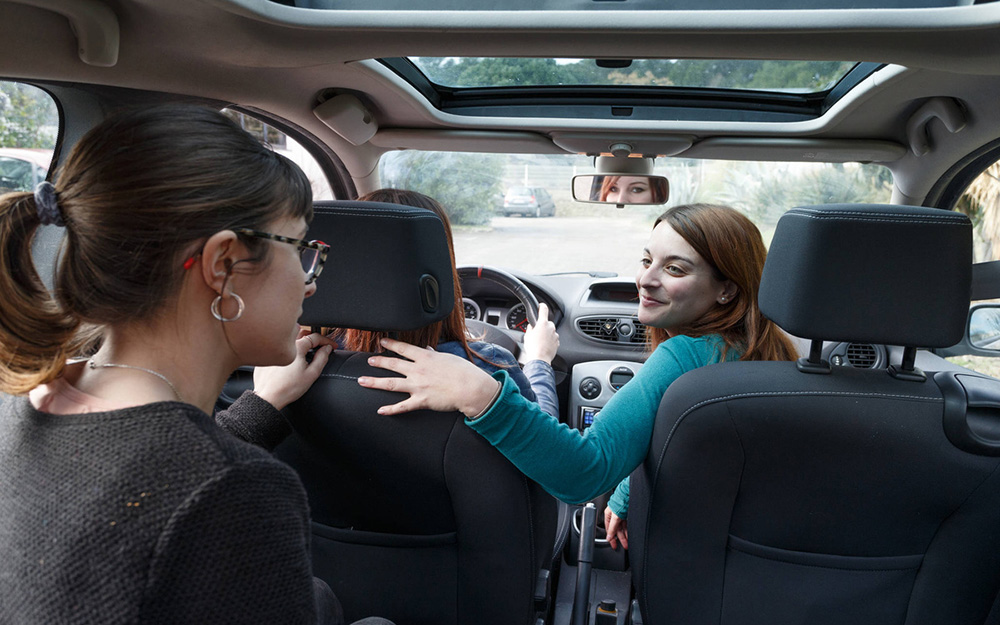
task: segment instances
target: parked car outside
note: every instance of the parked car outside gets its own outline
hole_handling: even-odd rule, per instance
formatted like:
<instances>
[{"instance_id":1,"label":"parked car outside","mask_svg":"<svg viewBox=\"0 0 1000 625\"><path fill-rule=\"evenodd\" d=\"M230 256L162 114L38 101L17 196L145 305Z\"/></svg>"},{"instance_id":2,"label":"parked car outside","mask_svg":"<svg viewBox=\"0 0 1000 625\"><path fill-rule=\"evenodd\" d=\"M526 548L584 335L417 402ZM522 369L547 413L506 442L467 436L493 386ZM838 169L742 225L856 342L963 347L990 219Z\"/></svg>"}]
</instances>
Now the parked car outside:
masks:
<instances>
[{"instance_id":1,"label":"parked car outside","mask_svg":"<svg viewBox=\"0 0 1000 625\"><path fill-rule=\"evenodd\" d=\"M532 217L555 216L555 204L550 194L544 188L534 187L512 187L506 192L501 213L506 216L517 214Z\"/></svg>"},{"instance_id":2,"label":"parked car outside","mask_svg":"<svg viewBox=\"0 0 1000 625\"><path fill-rule=\"evenodd\" d=\"M43 149L0 148L0 193L30 190L37 184L46 179L48 168L52 158L52 151Z\"/></svg>"}]
</instances>

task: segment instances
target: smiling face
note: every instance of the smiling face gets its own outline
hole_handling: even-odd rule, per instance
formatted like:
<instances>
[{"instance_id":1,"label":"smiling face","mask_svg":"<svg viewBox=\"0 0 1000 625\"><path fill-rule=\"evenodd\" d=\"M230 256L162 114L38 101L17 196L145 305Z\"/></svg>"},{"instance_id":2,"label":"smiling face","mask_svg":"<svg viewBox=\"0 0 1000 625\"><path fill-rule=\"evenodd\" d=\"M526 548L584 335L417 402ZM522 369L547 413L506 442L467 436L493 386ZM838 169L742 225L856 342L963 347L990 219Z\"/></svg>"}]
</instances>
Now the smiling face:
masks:
<instances>
[{"instance_id":1,"label":"smiling face","mask_svg":"<svg viewBox=\"0 0 1000 625\"><path fill-rule=\"evenodd\" d=\"M684 333L685 329L716 305L724 305L737 289L729 280L718 280L712 267L672 228L664 221L654 228L644 253L636 281L639 292L639 320L646 325L663 329L671 336Z\"/></svg>"},{"instance_id":2,"label":"smiling face","mask_svg":"<svg viewBox=\"0 0 1000 625\"><path fill-rule=\"evenodd\" d=\"M299 328L297 321L301 315L303 299L316 292L316 282L306 285L298 247L292 244L276 241L267 241L269 256L260 270L244 274L233 273L232 290L241 296L246 303L244 315L237 321L227 324L233 344L247 365L284 365L292 361L295 355L295 342ZM300 239L304 237L308 226L303 218L284 218L271 223L264 230L270 233Z\"/></svg>"},{"instance_id":3,"label":"smiling face","mask_svg":"<svg viewBox=\"0 0 1000 625\"><path fill-rule=\"evenodd\" d=\"M653 203L653 195L648 178L644 176L621 176L609 186L607 193L604 199L611 202L626 204L649 204Z\"/></svg>"}]
</instances>

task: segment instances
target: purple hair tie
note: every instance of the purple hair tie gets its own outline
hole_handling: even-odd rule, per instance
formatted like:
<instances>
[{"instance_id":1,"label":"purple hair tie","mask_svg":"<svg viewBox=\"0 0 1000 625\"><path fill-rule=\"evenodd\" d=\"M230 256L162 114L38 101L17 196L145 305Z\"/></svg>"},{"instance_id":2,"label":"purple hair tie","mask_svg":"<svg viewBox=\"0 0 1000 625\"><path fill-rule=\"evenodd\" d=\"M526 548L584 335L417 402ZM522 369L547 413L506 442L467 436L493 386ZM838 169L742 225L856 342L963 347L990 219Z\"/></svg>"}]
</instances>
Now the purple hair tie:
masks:
<instances>
[{"instance_id":1,"label":"purple hair tie","mask_svg":"<svg viewBox=\"0 0 1000 625\"><path fill-rule=\"evenodd\" d=\"M43 181L36 186L34 192L34 198L37 210L37 215L42 225L55 225L61 227L66 225L58 205L55 188L49 181Z\"/></svg>"}]
</instances>

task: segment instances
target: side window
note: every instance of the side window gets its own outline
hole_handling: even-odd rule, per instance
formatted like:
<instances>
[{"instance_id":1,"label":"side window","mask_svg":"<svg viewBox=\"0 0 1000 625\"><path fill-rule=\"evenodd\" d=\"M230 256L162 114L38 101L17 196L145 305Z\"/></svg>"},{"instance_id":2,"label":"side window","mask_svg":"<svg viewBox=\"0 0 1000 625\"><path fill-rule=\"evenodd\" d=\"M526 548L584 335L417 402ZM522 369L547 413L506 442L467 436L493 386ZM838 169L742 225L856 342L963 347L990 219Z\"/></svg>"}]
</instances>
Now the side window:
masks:
<instances>
[{"instance_id":1,"label":"side window","mask_svg":"<svg viewBox=\"0 0 1000 625\"><path fill-rule=\"evenodd\" d=\"M45 180L51 164L59 132L58 110L52 98L43 90L23 83L0 81L0 193L31 190L38 182Z\"/></svg>"},{"instance_id":2,"label":"side window","mask_svg":"<svg viewBox=\"0 0 1000 625\"><path fill-rule=\"evenodd\" d=\"M1000 260L1000 160L986 168L966 189L956 204L956 209L968 215L974 224L974 262L983 262ZM984 356L963 355L947 358L954 363L1000 379L1000 358ZM986 332L987 328L977 328L976 318L974 316L972 327L973 334Z\"/></svg>"},{"instance_id":3,"label":"side window","mask_svg":"<svg viewBox=\"0 0 1000 625\"><path fill-rule=\"evenodd\" d=\"M1000 160L986 168L967 188L957 203L955 208L969 216L974 225L974 262L982 262L1000 260Z\"/></svg>"},{"instance_id":4,"label":"side window","mask_svg":"<svg viewBox=\"0 0 1000 625\"><path fill-rule=\"evenodd\" d=\"M314 200L326 200L335 199L328 179L317 160L297 141L263 120L242 112L226 109L222 112L241 125L243 129L256 137L263 143L268 145L276 152L285 156L294 162L304 171L311 183Z\"/></svg>"}]
</instances>

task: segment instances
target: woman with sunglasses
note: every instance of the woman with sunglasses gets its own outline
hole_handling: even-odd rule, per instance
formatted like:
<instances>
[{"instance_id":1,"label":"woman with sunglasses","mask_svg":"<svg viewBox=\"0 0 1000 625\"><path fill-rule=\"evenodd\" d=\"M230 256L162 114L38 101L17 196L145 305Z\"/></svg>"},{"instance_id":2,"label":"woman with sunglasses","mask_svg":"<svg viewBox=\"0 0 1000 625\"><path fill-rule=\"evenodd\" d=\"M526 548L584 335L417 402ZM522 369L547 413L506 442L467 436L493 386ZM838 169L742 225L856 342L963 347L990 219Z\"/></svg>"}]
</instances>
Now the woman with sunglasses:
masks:
<instances>
[{"instance_id":1,"label":"woman with sunglasses","mask_svg":"<svg viewBox=\"0 0 1000 625\"><path fill-rule=\"evenodd\" d=\"M325 344L307 366L303 355L319 338L298 336L302 299L313 294L329 246L302 240L312 213L310 183L295 165L260 144L222 114L208 109L172 106L128 112L108 119L79 140L51 183L0 198L0 391L10 394L0 408L0 620L22 623L315 623L339 623L339 604L327 586L311 577L309 517L305 493L295 473L264 450L284 437L287 427L258 395L243 396L240 408L213 420L213 405L228 375L240 365L280 366L295 362L315 378L333 348ZM32 264L32 241L41 224L65 228L64 241L50 291Z\"/></svg>"}]
</instances>

